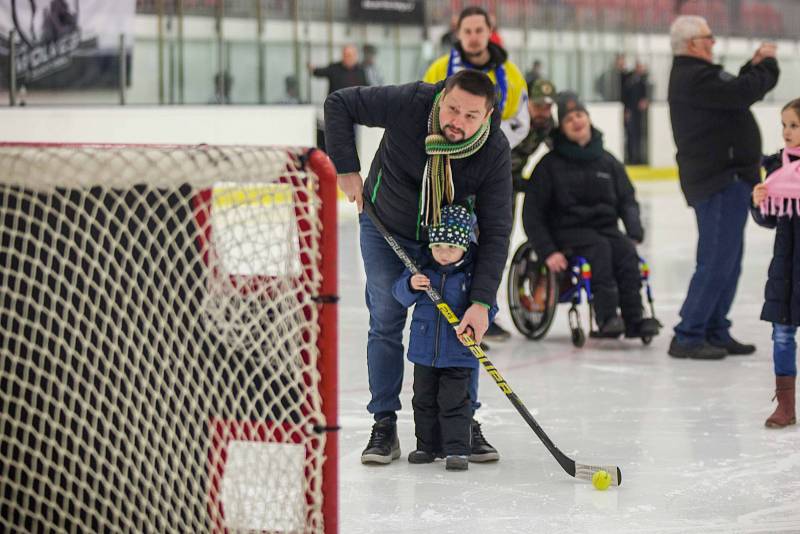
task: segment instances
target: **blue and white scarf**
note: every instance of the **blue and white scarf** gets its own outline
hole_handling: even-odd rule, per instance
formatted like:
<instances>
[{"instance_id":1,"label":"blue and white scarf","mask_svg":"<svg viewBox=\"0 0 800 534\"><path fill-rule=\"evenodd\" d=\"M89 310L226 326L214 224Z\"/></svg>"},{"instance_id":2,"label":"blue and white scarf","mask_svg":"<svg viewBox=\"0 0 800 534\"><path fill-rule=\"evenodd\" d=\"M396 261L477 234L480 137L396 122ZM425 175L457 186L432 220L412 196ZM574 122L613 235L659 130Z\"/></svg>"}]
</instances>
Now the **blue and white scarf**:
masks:
<instances>
[{"instance_id":1,"label":"blue and white scarf","mask_svg":"<svg viewBox=\"0 0 800 534\"><path fill-rule=\"evenodd\" d=\"M457 72L466 69L479 70L487 74L492 68L480 68L464 60L457 49L453 47L449 58L447 72L448 77ZM505 70L502 64L495 67L495 73L496 81L495 86L497 93L496 97L497 105L502 115L506 103L508 88Z\"/></svg>"}]
</instances>

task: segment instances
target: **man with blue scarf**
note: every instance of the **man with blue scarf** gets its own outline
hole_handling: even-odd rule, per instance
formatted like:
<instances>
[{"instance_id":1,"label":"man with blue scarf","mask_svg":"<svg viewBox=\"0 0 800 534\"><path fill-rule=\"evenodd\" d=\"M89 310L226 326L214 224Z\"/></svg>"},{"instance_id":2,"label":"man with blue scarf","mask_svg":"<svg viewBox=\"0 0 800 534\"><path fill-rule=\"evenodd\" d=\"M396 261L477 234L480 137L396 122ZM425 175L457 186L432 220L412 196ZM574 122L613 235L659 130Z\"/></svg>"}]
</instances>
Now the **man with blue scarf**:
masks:
<instances>
[{"instance_id":1,"label":"man with blue scarf","mask_svg":"<svg viewBox=\"0 0 800 534\"><path fill-rule=\"evenodd\" d=\"M488 13L481 7L471 6L463 9L459 16L456 35L458 39L449 53L440 57L431 64L422 80L429 83L436 83L463 69L472 69L479 70L487 74L495 85L497 106L501 113L501 129L508 139L512 149L527 136L530 126L530 120L527 110L527 85L523 75L516 65L509 61L507 52L500 46L489 41L492 29Z\"/></svg>"},{"instance_id":2,"label":"man with blue scarf","mask_svg":"<svg viewBox=\"0 0 800 534\"><path fill-rule=\"evenodd\" d=\"M437 83L459 71L467 69L478 70L487 74L495 86L496 98L496 106L501 114L501 129L505 135L512 149L526 138L530 130L530 117L527 104L528 98L526 80L516 65L509 61L507 52L500 46L490 41L492 27L488 13L482 7L470 6L461 11L456 29L457 40L449 53L438 58L432 63L423 77L423 81L429 83ZM488 340L501 341L510 337L509 333L493 321L484 337Z\"/></svg>"}]
</instances>

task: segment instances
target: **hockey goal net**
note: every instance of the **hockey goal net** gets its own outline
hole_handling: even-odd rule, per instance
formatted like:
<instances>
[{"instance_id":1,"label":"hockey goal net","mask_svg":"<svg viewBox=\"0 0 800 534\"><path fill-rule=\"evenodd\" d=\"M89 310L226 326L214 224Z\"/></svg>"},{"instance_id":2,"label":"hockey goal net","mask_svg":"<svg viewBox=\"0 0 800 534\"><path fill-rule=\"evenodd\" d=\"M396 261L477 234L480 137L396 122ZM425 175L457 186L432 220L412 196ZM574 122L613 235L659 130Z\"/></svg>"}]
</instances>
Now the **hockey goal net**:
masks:
<instances>
[{"instance_id":1,"label":"hockey goal net","mask_svg":"<svg viewBox=\"0 0 800 534\"><path fill-rule=\"evenodd\" d=\"M0 524L3 532L334 532L336 528L336 381L336 174L325 153L315 150L267 147L52 145L0 144Z\"/></svg>"}]
</instances>

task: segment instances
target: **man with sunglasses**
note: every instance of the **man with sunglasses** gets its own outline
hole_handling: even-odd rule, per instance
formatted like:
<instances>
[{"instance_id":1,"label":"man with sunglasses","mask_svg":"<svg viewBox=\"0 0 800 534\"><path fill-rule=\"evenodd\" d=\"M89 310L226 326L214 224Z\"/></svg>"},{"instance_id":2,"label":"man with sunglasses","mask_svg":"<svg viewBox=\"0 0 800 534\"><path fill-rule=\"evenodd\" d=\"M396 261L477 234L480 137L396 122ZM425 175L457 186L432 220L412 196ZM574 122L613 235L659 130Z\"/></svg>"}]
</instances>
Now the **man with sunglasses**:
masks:
<instances>
[{"instance_id":1,"label":"man with sunglasses","mask_svg":"<svg viewBox=\"0 0 800 534\"><path fill-rule=\"evenodd\" d=\"M687 202L695 211L698 229L698 240L696 266L680 313L681 321L675 328L675 335L667 352L674 358L721 359L728 355L752 354L756 346L737 342L729 332L731 323L727 316L734 298L741 269L745 225L748 215L752 186L760 180L761 136L750 106L761 99L776 85L779 74L775 44L763 43L736 76L724 71L722 66L712 63L715 39L705 19L697 16L680 16L671 24L670 35L674 58L669 83L668 100L681 187Z\"/></svg>"}]
</instances>

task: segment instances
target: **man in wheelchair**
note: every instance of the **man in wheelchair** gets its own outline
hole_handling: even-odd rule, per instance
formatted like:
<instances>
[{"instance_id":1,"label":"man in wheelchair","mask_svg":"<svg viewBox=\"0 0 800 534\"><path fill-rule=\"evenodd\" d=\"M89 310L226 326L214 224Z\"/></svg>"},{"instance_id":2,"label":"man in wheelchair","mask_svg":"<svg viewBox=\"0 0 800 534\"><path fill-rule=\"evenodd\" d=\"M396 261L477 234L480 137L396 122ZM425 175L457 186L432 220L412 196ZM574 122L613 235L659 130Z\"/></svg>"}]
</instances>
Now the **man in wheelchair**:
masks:
<instances>
[{"instance_id":1,"label":"man in wheelchair","mask_svg":"<svg viewBox=\"0 0 800 534\"><path fill-rule=\"evenodd\" d=\"M594 310L599 336L614 338L620 336L650 338L658 334L659 324L655 318L645 318L642 304L639 262L636 246L644 236L634 189L622 164L603 147L602 133L593 127L585 107L575 93L560 93L558 100L558 129L553 131L553 150L542 158L534 170L528 185L523 210L524 229L538 257L543 258L549 270L558 273L568 268L567 256L583 256L591 266L591 282ZM626 230L625 234L618 228L620 218Z\"/></svg>"}]
</instances>

